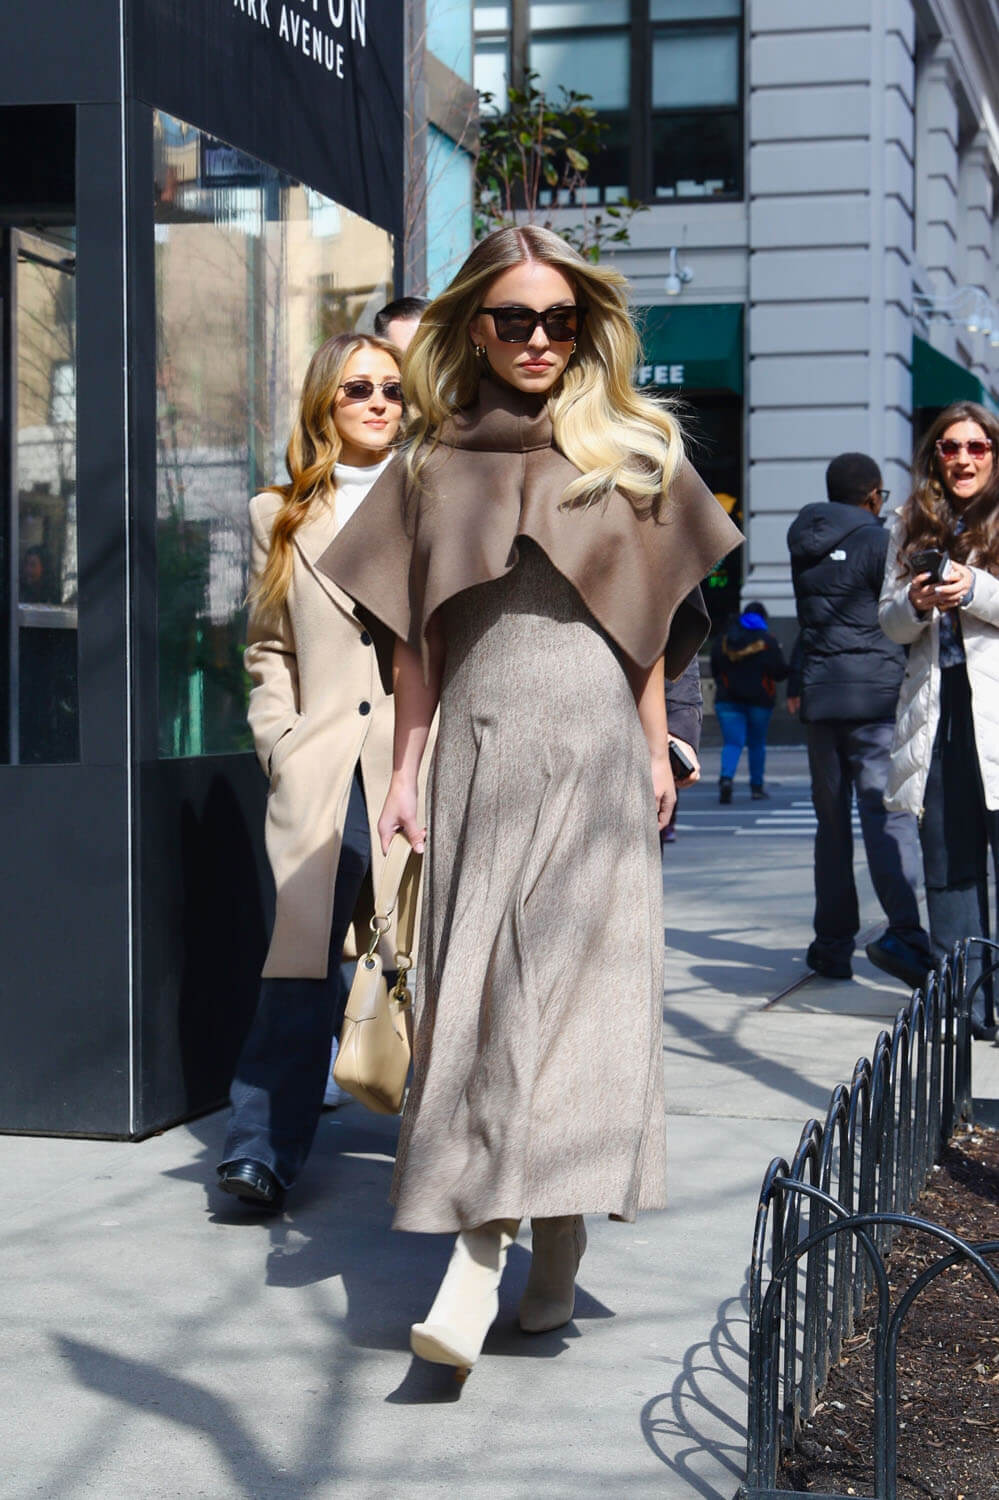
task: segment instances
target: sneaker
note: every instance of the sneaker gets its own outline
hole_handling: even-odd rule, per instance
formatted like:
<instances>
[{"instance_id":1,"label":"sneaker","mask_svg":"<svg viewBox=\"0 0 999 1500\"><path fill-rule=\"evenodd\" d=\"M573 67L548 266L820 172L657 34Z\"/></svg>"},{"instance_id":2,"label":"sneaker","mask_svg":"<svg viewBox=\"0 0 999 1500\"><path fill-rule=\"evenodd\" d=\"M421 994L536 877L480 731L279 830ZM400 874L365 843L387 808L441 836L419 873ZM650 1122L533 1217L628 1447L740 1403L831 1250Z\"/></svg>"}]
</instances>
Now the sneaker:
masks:
<instances>
[{"instance_id":1,"label":"sneaker","mask_svg":"<svg viewBox=\"0 0 999 1500\"><path fill-rule=\"evenodd\" d=\"M335 1036L332 1043L327 1082L323 1099L323 1107L330 1110L338 1108L342 1104L349 1102L352 1096L335 1082L334 1075L334 1068L338 1051L338 1040Z\"/></svg>"},{"instance_id":2,"label":"sneaker","mask_svg":"<svg viewBox=\"0 0 999 1500\"><path fill-rule=\"evenodd\" d=\"M879 938L866 945L866 954L871 963L880 970L899 980L911 989L919 988L925 981L927 973L933 966L933 961L928 955L924 956L913 946L891 932L886 932Z\"/></svg>"},{"instance_id":3,"label":"sneaker","mask_svg":"<svg viewBox=\"0 0 999 1500\"><path fill-rule=\"evenodd\" d=\"M722 776L719 781L719 804L729 804L732 802L733 790L733 783L732 778Z\"/></svg>"},{"instance_id":4,"label":"sneaker","mask_svg":"<svg viewBox=\"0 0 999 1500\"><path fill-rule=\"evenodd\" d=\"M822 952L813 941L806 953L806 964L815 973L823 977L840 980L850 980L853 976L852 967L849 960L832 958Z\"/></svg>"},{"instance_id":5,"label":"sneaker","mask_svg":"<svg viewBox=\"0 0 999 1500\"><path fill-rule=\"evenodd\" d=\"M751 800L769 800L769 794L761 783L757 785L751 785Z\"/></svg>"}]
</instances>

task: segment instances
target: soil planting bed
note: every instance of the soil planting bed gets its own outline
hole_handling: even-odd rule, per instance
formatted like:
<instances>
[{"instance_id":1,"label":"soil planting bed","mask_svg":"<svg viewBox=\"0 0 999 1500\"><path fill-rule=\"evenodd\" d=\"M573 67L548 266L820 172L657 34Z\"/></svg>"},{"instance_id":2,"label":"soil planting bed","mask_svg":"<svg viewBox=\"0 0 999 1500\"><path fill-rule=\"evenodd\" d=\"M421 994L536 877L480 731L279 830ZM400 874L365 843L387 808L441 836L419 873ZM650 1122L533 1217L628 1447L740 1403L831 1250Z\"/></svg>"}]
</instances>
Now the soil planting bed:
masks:
<instances>
[{"instance_id":1,"label":"soil planting bed","mask_svg":"<svg viewBox=\"0 0 999 1500\"><path fill-rule=\"evenodd\" d=\"M954 1266L924 1291L903 1323L898 1356L898 1500L999 1500L999 1299L976 1270ZM783 1488L868 1497L874 1494L872 1431L873 1397L871 1303L844 1349L841 1365L832 1370L812 1420L803 1426L795 1453L784 1458L778 1481ZM977 1128L955 1135L914 1209L914 1213L960 1235L972 1243L999 1239L999 1132ZM893 1248L889 1265L892 1309L907 1286L942 1252L924 1236L901 1230Z\"/></svg>"}]
</instances>

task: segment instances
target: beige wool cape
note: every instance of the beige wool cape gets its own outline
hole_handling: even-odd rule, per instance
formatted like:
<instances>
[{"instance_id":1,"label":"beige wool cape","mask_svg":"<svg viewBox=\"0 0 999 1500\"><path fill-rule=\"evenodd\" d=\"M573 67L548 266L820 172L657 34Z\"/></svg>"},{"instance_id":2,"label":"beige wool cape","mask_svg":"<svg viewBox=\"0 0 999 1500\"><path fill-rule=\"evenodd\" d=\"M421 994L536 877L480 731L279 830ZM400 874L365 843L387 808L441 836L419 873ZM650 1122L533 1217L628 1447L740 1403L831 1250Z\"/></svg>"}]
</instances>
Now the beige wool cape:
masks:
<instances>
[{"instance_id":1,"label":"beige wool cape","mask_svg":"<svg viewBox=\"0 0 999 1500\"><path fill-rule=\"evenodd\" d=\"M665 1120L662 1051L663 931L661 873L649 754L622 657L650 666L664 652L671 677L680 674L707 632L697 584L741 536L689 465L685 465L658 521L617 492L589 508L560 509L563 490L577 472L554 446L546 406L507 387L483 381L479 404L447 424L414 492L399 461L391 465L317 565L357 602L387 669L394 635L426 653L426 623L439 611L445 645L438 744L431 782L412 1083L402 1125L393 1192L396 1228L440 1233L499 1219L602 1211L627 1220L665 1201Z\"/></svg>"}]
</instances>

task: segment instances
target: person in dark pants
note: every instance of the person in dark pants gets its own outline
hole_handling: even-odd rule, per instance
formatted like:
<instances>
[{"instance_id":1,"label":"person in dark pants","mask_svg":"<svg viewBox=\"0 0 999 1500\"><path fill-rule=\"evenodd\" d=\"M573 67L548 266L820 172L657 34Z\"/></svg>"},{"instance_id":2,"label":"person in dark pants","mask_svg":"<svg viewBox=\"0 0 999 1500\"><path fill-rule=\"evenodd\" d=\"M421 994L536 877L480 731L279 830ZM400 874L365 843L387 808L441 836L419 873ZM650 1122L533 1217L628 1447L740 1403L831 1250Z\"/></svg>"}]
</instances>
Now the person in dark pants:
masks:
<instances>
[{"instance_id":1,"label":"person in dark pants","mask_svg":"<svg viewBox=\"0 0 999 1500\"><path fill-rule=\"evenodd\" d=\"M283 1188L295 1180L311 1148L322 1107L332 1041L342 1022L347 994L340 967L345 941L371 861L371 836L360 768L356 769L351 786L335 883L326 978L263 978L257 1012L230 1089L233 1114L226 1155L255 1165L257 1178L263 1165ZM260 1198L237 1176L241 1196ZM273 1201L265 1192L262 1201Z\"/></svg>"},{"instance_id":2,"label":"person in dark pants","mask_svg":"<svg viewBox=\"0 0 999 1500\"><path fill-rule=\"evenodd\" d=\"M880 603L880 622L892 639L909 646L908 664L900 694L887 793L888 804L918 811L931 936L936 955L947 956L958 939L989 936L988 865L999 875L999 515L999 420L978 403L960 402L944 410L925 435L913 463L913 492L895 520ZM978 1039L995 1037L995 1027L985 1008L986 991L980 986L972 997L971 1032ZM967 976L974 983L983 972L980 952L972 949Z\"/></svg>"},{"instance_id":3,"label":"person in dark pants","mask_svg":"<svg viewBox=\"0 0 999 1500\"><path fill-rule=\"evenodd\" d=\"M860 919L853 870L852 803L856 799L867 860L874 888L888 920L887 931L865 948L872 963L912 987L919 984L933 961L929 940L921 924L917 894L920 872L916 819L904 812L886 812L884 802L896 705L905 664L904 652L884 635L878 621L878 605L889 540L878 516L886 495L877 463L865 454L845 453L833 459L826 472L827 501L806 505L787 532L800 633L792 658L787 705L805 724L817 829L815 843L815 937L805 957L810 968L830 978L848 979Z\"/></svg>"},{"instance_id":4,"label":"person in dark pants","mask_svg":"<svg viewBox=\"0 0 999 1500\"><path fill-rule=\"evenodd\" d=\"M766 798L764 783L767 733L776 697L776 685L788 676L788 667L778 640L769 632L767 612L763 604L755 601L747 604L741 614L732 618L712 646L711 665L716 686L715 709L723 737L718 802L726 804L732 801L733 783L743 748L748 747L750 785L753 801Z\"/></svg>"}]
</instances>

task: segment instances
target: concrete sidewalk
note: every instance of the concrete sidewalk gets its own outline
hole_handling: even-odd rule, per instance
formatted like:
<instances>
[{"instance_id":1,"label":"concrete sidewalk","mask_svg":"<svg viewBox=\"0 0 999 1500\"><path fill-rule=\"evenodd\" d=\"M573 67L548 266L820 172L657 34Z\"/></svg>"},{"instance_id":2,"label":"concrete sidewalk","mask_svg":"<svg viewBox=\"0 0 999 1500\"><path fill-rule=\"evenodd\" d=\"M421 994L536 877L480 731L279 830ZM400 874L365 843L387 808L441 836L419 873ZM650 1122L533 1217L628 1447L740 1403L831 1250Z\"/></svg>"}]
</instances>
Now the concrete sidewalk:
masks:
<instances>
[{"instance_id":1,"label":"concrete sidewalk","mask_svg":"<svg viewBox=\"0 0 999 1500\"><path fill-rule=\"evenodd\" d=\"M515 1308L528 1268L524 1237L511 1255L498 1318L478 1367L460 1390L447 1371L410 1360L406 1329L428 1306L450 1250L448 1238L390 1234L386 1198L396 1126L352 1105L324 1118L309 1166L283 1217L265 1220L218 1194L212 1184L225 1121L216 1115L136 1145L10 1137L0 1140L4 1186L4 1348L0 1384L6 1436L0 1496L52 1500L183 1497L457 1497L702 1496L730 1500L743 1474L747 1325L746 1279L758 1187L771 1156L792 1154L806 1117L823 1114L829 1095L907 997L860 959L853 984L811 981L771 1009L760 1007L801 975L811 916L811 851L804 756L792 748L771 754L772 803L748 805L743 785L733 810L718 809L710 758L704 785L682 798L679 840L665 851L669 955L665 1033L671 1206L630 1226L591 1220L575 1322L562 1332L529 1340L515 1328ZM999 1049L979 1043L974 1052L976 1095L999 1095ZM874 930L880 913L859 870L864 920Z\"/></svg>"}]
</instances>

